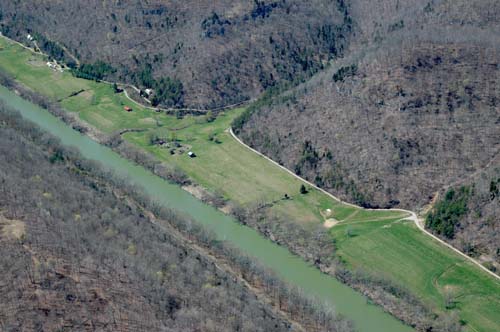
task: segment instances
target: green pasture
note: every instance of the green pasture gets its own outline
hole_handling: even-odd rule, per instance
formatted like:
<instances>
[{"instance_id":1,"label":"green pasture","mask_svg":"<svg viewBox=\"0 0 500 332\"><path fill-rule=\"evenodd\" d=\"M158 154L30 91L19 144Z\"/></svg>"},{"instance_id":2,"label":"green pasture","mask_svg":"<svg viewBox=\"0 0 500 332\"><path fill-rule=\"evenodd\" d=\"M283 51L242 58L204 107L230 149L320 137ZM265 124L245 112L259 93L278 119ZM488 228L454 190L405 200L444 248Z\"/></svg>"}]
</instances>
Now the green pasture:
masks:
<instances>
[{"instance_id":1,"label":"green pasture","mask_svg":"<svg viewBox=\"0 0 500 332\"><path fill-rule=\"evenodd\" d=\"M336 254L352 269L360 268L380 277L390 279L406 287L415 295L439 311L457 311L471 331L500 331L500 283L452 251L418 230L412 222L401 220L408 214L396 211L379 211L367 210L340 203L321 192L311 188L305 196L299 193L301 181L243 146L233 139L227 131L232 121L244 109L235 109L219 115L214 121L210 121L204 116L187 116L179 118L139 107L125 97L123 93L116 94L110 85L76 78L66 71L61 73L48 68L44 58L0 37L0 70L7 72L28 88L60 102L67 111L76 113L80 118L101 131L109 134L128 129L140 130L122 135L126 140L151 153L161 161L180 168L197 183L211 191L220 193L229 200L248 206L263 203L271 205L271 211L287 222L297 222L310 229L318 229L326 219L335 219L339 223L329 230L337 248ZM182 148L171 153L172 148L151 144L151 137L161 137L170 143L177 142ZM451 295L454 300L453 308L445 309L445 299ZM188 158L186 151L195 151L197 158ZM124 111L124 106L133 107L132 113ZM286 193L290 199L283 199Z\"/></svg>"},{"instance_id":2,"label":"green pasture","mask_svg":"<svg viewBox=\"0 0 500 332\"><path fill-rule=\"evenodd\" d=\"M453 306L448 311L457 310L471 331L498 331L500 324L500 283L452 251L423 233L411 221L390 219L375 221L362 221L357 220L349 221L340 224L330 230L332 237L336 240L337 254L347 265L354 269L360 268L384 279L390 279L407 288L420 299L432 306L438 311L445 311L446 298L453 298Z\"/></svg>"}]
</instances>

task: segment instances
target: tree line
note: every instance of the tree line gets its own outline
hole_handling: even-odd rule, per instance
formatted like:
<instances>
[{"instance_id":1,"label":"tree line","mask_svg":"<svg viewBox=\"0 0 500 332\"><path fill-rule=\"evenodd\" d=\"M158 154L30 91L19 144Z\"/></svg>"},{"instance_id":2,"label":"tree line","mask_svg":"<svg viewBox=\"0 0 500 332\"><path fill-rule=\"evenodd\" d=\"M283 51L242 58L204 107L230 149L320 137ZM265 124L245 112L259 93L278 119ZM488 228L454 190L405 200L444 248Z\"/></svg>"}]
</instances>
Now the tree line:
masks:
<instances>
[{"instance_id":1,"label":"tree line","mask_svg":"<svg viewBox=\"0 0 500 332\"><path fill-rule=\"evenodd\" d=\"M311 232L306 230L294 223L276 220L277 216L267 214L266 203L262 202L249 207L240 207L232 202L232 214L242 223L256 229L266 237L272 236L278 244L284 245L294 253L302 257L324 271L336 271L332 274L342 281L366 294L378 304L396 310L393 314L410 324L417 327L428 326L438 327L448 318L434 315L424 304L418 301L410 300L412 296L397 298L402 294L410 293L398 291L396 296L388 291L395 289L403 290L404 287L394 285L393 281L387 280L372 282L377 279L367 273L359 271L350 271L343 266L341 262L335 261L334 250L334 244L324 229L317 232ZM157 175L171 181L181 184L191 183L189 179L182 171L167 165L162 165L153 157L123 141L119 135L113 135L105 140L106 144L123 156L149 169ZM23 95L43 107L47 107L54 114L74 126L64 111L46 99L31 92L23 91L22 87L16 86ZM208 197L207 202L217 204L221 201L217 196L215 200ZM7 83L16 84L7 77L0 75ZM380 287L381 283L385 284L385 287ZM415 312L426 313L416 315Z\"/></svg>"},{"instance_id":2,"label":"tree line","mask_svg":"<svg viewBox=\"0 0 500 332\"><path fill-rule=\"evenodd\" d=\"M58 140L2 107L0 111L0 189L0 209L4 218L26 222L26 236L15 243L0 243L9 252L0 265L5 281L11 282L12 288L0 288L0 321L7 332L22 326L35 326L56 331L60 319L77 331L90 320L96 329L117 330L120 320L108 324L110 317L123 315L131 330L186 331L296 331L292 320L297 321L309 331L352 331L350 323L288 285L236 249L218 240L203 227L153 202L138 188L104 170L96 163L82 158L77 151L62 146ZM261 300L238 279L240 274L246 282L263 289L271 304ZM51 299L48 307L28 296L29 289L39 289L38 293ZM76 274L86 281L78 287L71 282ZM96 302L90 295L91 289L101 290ZM223 260L232 268L222 269L218 267ZM13 299L20 292L28 297ZM126 287L112 285L126 283ZM40 264L33 264L35 258Z\"/></svg>"}]
</instances>

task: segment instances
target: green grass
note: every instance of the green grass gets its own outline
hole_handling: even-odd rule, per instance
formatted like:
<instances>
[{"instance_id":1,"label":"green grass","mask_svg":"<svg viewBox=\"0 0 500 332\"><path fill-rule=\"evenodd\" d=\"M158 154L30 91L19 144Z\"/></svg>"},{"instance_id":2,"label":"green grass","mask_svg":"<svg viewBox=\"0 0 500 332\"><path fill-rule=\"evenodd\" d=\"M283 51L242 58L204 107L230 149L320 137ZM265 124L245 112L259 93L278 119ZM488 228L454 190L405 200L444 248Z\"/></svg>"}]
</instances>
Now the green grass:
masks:
<instances>
[{"instance_id":1,"label":"green grass","mask_svg":"<svg viewBox=\"0 0 500 332\"><path fill-rule=\"evenodd\" d=\"M500 324L500 287L499 283L462 258L418 230L412 222L406 221L382 220L383 221L365 222L354 221L341 224L331 229L331 234L336 239L337 253L352 269L361 268L379 276L390 279L406 287L424 301L439 311L443 311L445 306L445 292L450 289L456 298L456 305L462 319L469 323L473 328L479 331L497 331Z\"/></svg>"},{"instance_id":2,"label":"green grass","mask_svg":"<svg viewBox=\"0 0 500 332\"><path fill-rule=\"evenodd\" d=\"M337 204L316 190L312 190L304 196L299 193L301 182L249 150L244 148L230 136L226 129L230 127L231 120L242 110L235 110L218 118L214 123L196 123L183 130L176 131L177 138L181 144L187 145L197 154L197 158L192 159L184 155L171 155L168 149L151 146L148 141L149 132L136 132L124 134L125 138L155 155L160 159L177 166L183 170L198 183L207 188L216 189L229 199L244 205L253 204L257 202L277 202L272 209L281 214L306 224L311 223L316 224L323 221L320 211L325 206L332 208ZM209 141L209 133L215 133L219 142ZM291 200L281 200L286 192ZM163 128L157 130L163 133Z\"/></svg>"},{"instance_id":3,"label":"green grass","mask_svg":"<svg viewBox=\"0 0 500 332\"><path fill-rule=\"evenodd\" d=\"M66 99L62 103L63 107L70 110L78 112L81 119L89 123L100 130L106 133L111 133L123 129L150 129L162 126L161 116L156 113L138 106L129 100L122 94L114 94L112 86L101 84L94 89ZM125 106L131 107L134 111L130 112L124 111Z\"/></svg>"},{"instance_id":4,"label":"green grass","mask_svg":"<svg viewBox=\"0 0 500 332\"><path fill-rule=\"evenodd\" d=\"M97 85L95 82L75 79L69 72L62 73L49 69L46 64L47 59L22 48L19 45L7 42L4 38L0 38L2 69L17 79L37 92L55 99L65 98L75 91L83 89L94 89Z\"/></svg>"},{"instance_id":5,"label":"green grass","mask_svg":"<svg viewBox=\"0 0 500 332\"><path fill-rule=\"evenodd\" d=\"M126 140L151 153L160 160L180 168L197 183L210 190L219 192L228 199L244 205L251 205L260 202L273 203L272 212L290 222L294 221L312 229L316 228L328 218L334 218L341 222L329 231L337 246L337 253L353 270L360 267L372 273L392 280L407 287L412 293L439 311L445 311L444 294L449 288L455 294L460 317L468 322L470 331L500 331L500 284L458 255L421 232L410 222L401 220L405 213L394 211L372 211L341 204L319 191L312 189L305 196L299 193L301 181L236 142L227 131L233 119L245 110L237 108L219 116L214 122L208 122L202 117L187 116L181 119L139 107L125 98L124 94L115 94L109 85L75 78L69 73L54 72L46 66L42 57L0 38L0 69L16 77L19 82L39 93L61 101L62 106L70 112L75 112L83 120L105 133L111 133L125 129L142 129L142 132L130 132L123 135ZM197 158L190 159L186 154L171 155L168 149L151 145L149 141L152 134L168 137L175 135L179 142L197 154ZM124 105L132 107L134 111L129 113L123 110ZM208 140L210 134L217 136L217 142ZM74 97L69 97L73 92L86 90ZM281 200L285 193L290 196L291 200ZM324 213L328 208L332 211L331 216Z\"/></svg>"}]
</instances>

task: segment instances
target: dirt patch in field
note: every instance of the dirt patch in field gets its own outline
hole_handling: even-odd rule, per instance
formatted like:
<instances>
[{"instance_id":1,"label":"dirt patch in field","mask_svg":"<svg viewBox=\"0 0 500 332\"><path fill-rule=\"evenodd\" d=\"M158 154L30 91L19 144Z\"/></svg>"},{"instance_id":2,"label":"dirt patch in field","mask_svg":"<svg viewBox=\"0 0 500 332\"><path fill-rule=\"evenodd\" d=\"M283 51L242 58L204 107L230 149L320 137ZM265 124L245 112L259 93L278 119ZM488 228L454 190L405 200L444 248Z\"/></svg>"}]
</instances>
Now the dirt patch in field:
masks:
<instances>
[{"instance_id":1,"label":"dirt patch in field","mask_svg":"<svg viewBox=\"0 0 500 332\"><path fill-rule=\"evenodd\" d=\"M36 58L30 58L27 62L28 65L35 67L41 67L46 66L46 63Z\"/></svg>"},{"instance_id":2,"label":"dirt patch in field","mask_svg":"<svg viewBox=\"0 0 500 332\"><path fill-rule=\"evenodd\" d=\"M15 220L11 220L7 219L0 215L0 220L1 238L9 240L19 240L23 238L25 234L25 223L21 221Z\"/></svg>"},{"instance_id":3,"label":"dirt patch in field","mask_svg":"<svg viewBox=\"0 0 500 332\"><path fill-rule=\"evenodd\" d=\"M144 118L139 120L139 121L141 124L152 125L156 124L157 122L154 118L148 117L149 118Z\"/></svg>"},{"instance_id":4,"label":"dirt patch in field","mask_svg":"<svg viewBox=\"0 0 500 332\"><path fill-rule=\"evenodd\" d=\"M90 101L94 95L93 91L87 90L79 94L78 95L78 96Z\"/></svg>"},{"instance_id":5,"label":"dirt patch in field","mask_svg":"<svg viewBox=\"0 0 500 332\"><path fill-rule=\"evenodd\" d=\"M328 218L330 219L325 220L323 224L324 227L329 229L333 227L339 223L339 221L333 218Z\"/></svg>"}]
</instances>

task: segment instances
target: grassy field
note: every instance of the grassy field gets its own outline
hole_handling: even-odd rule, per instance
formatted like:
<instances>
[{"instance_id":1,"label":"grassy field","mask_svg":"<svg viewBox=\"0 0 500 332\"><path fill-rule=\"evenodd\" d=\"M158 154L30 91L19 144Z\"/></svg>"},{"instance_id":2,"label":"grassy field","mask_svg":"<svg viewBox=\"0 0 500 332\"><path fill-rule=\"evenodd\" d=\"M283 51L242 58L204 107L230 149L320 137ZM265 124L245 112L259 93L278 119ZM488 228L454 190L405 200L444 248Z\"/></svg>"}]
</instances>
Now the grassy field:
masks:
<instances>
[{"instance_id":1,"label":"grassy field","mask_svg":"<svg viewBox=\"0 0 500 332\"><path fill-rule=\"evenodd\" d=\"M232 121L243 109L235 109L220 115L211 123L204 117L187 116L181 119L141 108L131 102L122 94L115 94L110 85L74 78L69 72L59 73L48 68L42 57L0 38L0 69L15 76L18 81L30 88L61 102L66 110L77 113L79 117L103 132L110 133L125 129L141 129L141 132L130 132L123 135L126 140L150 152L160 160L180 168L197 183L212 191L220 193L227 199L246 205L255 204L259 202L273 203L272 211L288 220L298 222L307 228L316 229L328 218L334 218L340 222L329 230L337 245L337 254L353 269L360 267L374 274L390 279L405 286L418 297L440 311L445 311L445 299L451 296L454 300L454 309L467 324L469 331L500 331L500 283L418 230L411 222L401 220L405 213L393 211L369 211L339 203L319 191L312 189L305 196L298 193L302 182L236 142L227 131ZM178 148L171 154L172 147L163 147L150 144L152 135L170 140L175 139L185 151L192 150L197 154L197 158L190 158ZM133 112L124 112L123 106L132 106ZM286 193L291 200L281 199ZM70 96L75 92L84 90L78 95Z\"/></svg>"},{"instance_id":2,"label":"grassy field","mask_svg":"<svg viewBox=\"0 0 500 332\"><path fill-rule=\"evenodd\" d=\"M498 331L500 324L500 287L499 283L451 251L444 248L437 241L430 241L428 236L419 231L411 221L392 220L372 221L359 222L354 220L344 222L331 229L331 234L336 239L338 253L347 264L354 268L360 267L382 277L389 278L402 282L430 305L437 305L441 308L445 306L445 299L450 295L453 299L454 305L460 312L460 317L478 331Z\"/></svg>"}]
</instances>

